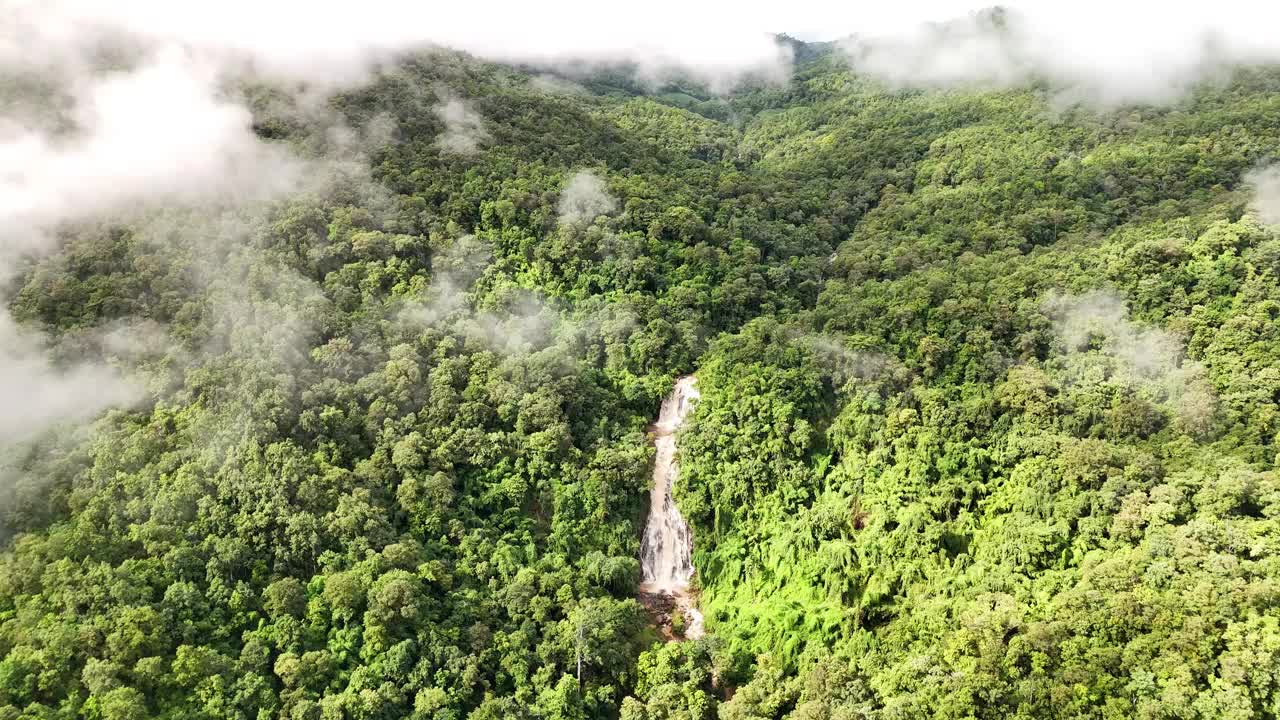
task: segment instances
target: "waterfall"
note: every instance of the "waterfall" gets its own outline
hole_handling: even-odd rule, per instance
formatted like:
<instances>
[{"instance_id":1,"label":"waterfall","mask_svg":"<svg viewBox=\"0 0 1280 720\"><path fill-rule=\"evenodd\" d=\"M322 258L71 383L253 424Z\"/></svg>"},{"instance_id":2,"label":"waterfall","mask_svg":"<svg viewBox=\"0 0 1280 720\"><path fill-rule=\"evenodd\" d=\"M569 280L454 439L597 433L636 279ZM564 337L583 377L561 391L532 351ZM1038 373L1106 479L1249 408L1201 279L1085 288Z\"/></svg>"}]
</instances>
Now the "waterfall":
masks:
<instances>
[{"instance_id":1,"label":"waterfall","mask_svg":"<svg viewBox=\"0 0 1280 720\"><path fill-rule=\"evenodd\" d=\"M658 418L652 427L656 449L650 510L641 546L642 582L640 589L642 593L667 596L674 600L676 609L686 617L685 638L696 638L702 635L702 617L687 589L695 571L692 560L693 543L690 528L674 502L672 488L678 475L675 434L699 396L694 375L678 378L672 393L662 402Z\"/></svg>"}]
</instances>

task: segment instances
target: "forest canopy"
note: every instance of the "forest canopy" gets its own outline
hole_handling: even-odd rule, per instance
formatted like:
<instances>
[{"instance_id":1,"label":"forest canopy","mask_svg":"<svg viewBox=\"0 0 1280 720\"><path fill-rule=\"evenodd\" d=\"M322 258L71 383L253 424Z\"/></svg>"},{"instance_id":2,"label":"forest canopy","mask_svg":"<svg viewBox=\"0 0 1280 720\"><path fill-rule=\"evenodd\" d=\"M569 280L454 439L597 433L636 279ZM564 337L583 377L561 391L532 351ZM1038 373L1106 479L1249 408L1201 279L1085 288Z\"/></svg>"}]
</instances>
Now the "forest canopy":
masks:
<instances>
[{"instance_id":1,"label":"forest canopy","mask_svg":"<svg viewBox=\"0 0 1280 720\"><path fill-rule=\"evenodd\" d=\"M1280 158L1280 68L1240 66L1169 101L1082 102L1039 77L994 86L908 87L864 71L838 46L783 38L794 66L787 80L754 75L728 90L698 76L653 78L628 65L550 70L439 50L398 57L358 84L304 94L267 76L228 84L254 140L226 162L245 171L214 187L226 167L188 167L199 201L184 186L149 204L118 188L131 212L104 218L74 210L102 199L72 193L39 243L5 269L0 426L0 719L42 719L725 718L1264 718L1280 716ZM677 500L694 531L695 582L708 636L670 642L637 597L653 450L646 431L676 377L696 372L701 398L680 434ZM3 77L0 96L66 120L57 91ZM158 143L184 130L153 127Z\"/></svg>"}]
</instances>

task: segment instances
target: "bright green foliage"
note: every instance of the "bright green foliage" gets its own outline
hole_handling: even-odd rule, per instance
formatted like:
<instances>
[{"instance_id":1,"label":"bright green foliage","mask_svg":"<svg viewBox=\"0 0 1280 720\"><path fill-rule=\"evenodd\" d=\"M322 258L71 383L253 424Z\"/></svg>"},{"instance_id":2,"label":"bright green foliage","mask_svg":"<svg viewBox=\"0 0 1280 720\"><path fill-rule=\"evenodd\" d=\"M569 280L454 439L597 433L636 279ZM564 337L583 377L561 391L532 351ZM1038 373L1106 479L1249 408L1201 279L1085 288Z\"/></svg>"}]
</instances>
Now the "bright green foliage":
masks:
<instances>
[{"instance_id":1,"label":"bright green foliage","mask_svg":"<svg viewBox=\"0 0 1280 720\"><path fill-rule=\"evenodd\" d=\"M380 193L350 175L246 217L166 210L130 226L76 230L59 253L31 265L10 301L15 316L145 374L150 402L105 416L88 436L42 438L5 458L16 477L2 511L10 545L0 560L0 718L288 718L292 720L472 718L1216 718L1280 716L1280 236L1248 212L1244 173L1280 154L1280 74L1248 70L1171 108L1058 108L1042 90L952 93L885 90L815 50L787 86L747 88L720 100L683 84L649 92L609 71L584 82L586 93L547 91L520 72L442 53L409 60L329 104L355 129L389 121L393 138L367 158ZM651 455L644 432L676 374L697 371L702 399L681 436L679 502L694 528L701 600L711 638L664 645L635 597ZM475 155L440 150L439 88L469 99L488 125ZM573 223L557 221L561 189L581 170L602 178L617 210ZM304 153L320 152L324 134L259 96L258 132ZM144 320L164 330L160 350L131 359L93 333Z\"/></svg>"}]
</instances>

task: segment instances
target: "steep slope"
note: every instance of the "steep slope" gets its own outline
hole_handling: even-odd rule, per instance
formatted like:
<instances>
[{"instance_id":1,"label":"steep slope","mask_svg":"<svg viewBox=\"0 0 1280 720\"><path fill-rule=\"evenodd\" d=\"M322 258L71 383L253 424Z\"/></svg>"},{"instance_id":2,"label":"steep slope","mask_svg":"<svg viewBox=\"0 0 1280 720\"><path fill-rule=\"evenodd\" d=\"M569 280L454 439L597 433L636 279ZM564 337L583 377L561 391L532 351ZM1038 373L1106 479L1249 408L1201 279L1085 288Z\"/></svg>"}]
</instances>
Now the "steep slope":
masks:
<instances>
[{"instance_id":1,"label":"steep slope","mask_svg":"<svg viewBox=\"0 0 1280 720\"><path fill-rule=\"evenodd\" d=\"M62 250L31 265L11 295L14 316L143 375L149 400L105 416L88 437L55 433L8 454L5 529L14 536L0 564L0 717L174 718L835 717L1264 717L1276 713L1276 426L1280 402L1280 238L1249 212L1245 173L1280 155L1280 75L1250 70L1170 108L1060 109L1045 92L894 92L850 73L833 54L813 52L788 86L746 88L720 102L685 86L642 93L611 78L574 85L444 52L408 60L309 114L267 88L253 88L259 133L303 153L326 153L332 116L365 141L358 170L342 164L316 190L250 211L157 211L117 226L68 228ZM693 559L709 637L662 644L637 600L653 455L644 430L677 377L696 370L702 398L679 433L681 476L675 495L696 537ZM118 328L147 328L156 341L141 349L112 341Z\"/></svg>"}]
</instances>

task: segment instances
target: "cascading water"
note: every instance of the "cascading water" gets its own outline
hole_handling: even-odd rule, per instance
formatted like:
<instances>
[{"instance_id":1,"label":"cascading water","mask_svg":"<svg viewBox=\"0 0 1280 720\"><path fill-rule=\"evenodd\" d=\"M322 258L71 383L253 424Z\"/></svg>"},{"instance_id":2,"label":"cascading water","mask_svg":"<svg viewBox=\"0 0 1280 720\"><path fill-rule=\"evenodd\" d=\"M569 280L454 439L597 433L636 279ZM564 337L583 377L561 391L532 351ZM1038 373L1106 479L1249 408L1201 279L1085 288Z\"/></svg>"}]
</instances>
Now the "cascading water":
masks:
<instances>
[{"instance_id":1,"label":"cascading water","mask_svg":"<svg viewBox=\"0 0 1280 720\"><path fill-rule=\"evenodd\" d=\"M692 560L692 536L689 526L674 502L672 488L678 474L675 434L699 396L694 375L678 378L672 393L663 401L658 418L652 428L656 449L650 511L641 547L642 576L641 593L670 597L674 602L676 611L683 614L686 621L683 636L693 639L703 635L703 619L688 591L695 570Z\"/></svg>"}]
</instances>

